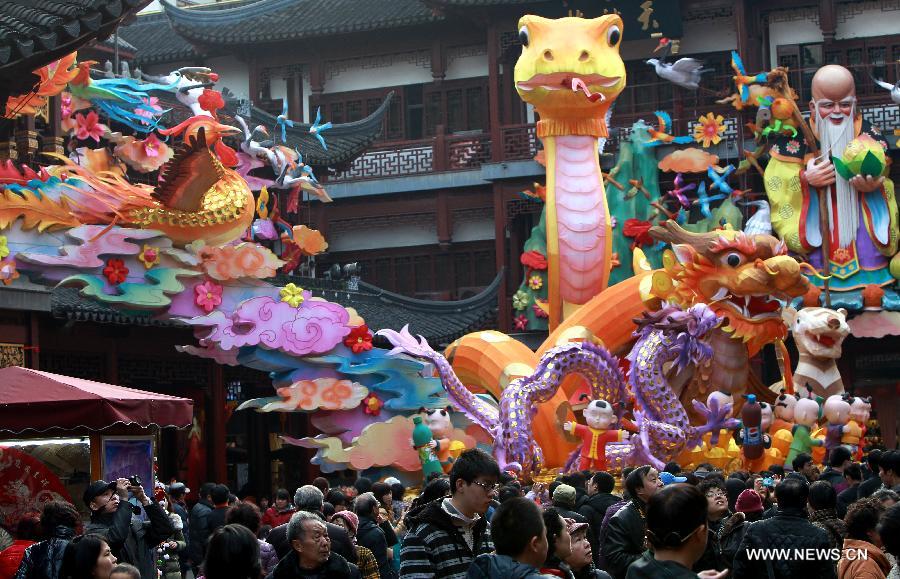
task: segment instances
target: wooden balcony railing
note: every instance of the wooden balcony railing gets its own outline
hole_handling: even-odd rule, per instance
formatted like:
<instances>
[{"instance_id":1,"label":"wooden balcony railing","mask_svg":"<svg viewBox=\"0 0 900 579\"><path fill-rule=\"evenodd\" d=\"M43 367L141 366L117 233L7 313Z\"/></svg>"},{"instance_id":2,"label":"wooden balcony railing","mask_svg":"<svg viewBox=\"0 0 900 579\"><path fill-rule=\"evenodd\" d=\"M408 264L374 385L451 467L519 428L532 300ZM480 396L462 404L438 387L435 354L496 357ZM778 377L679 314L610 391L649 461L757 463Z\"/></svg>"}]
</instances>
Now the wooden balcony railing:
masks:
<instances>
[{"instance_id":1,"label":"wooden balcony railing","mask_svg":"<svg viewBox=\"0 0 900 579\"><path fill-rule=\"evenodd\" d=\"M542 147L533 124L500 126L500 143L491 142L491 133L477 132L466 134L443 135L442 127L438 127L438 136L428 139L384 144L372 148L354 161L348 169L331 176L329 180L338 182L375 179L474 169L493 161L515 161L532 159ZM616 153L620 142L630 134L634 122L640 119L655 127L657 122L654 112L658 109L667 111L673 120L669 133L677 136L691 135L701 116L711 113L724 117L725 130L723 140L730 157L742 150L754 148L752 133L745 125L755 120L756 108L748 108L739 113L730 105L718 104L714 101L728 95L724 88L718 93L702 89L696 93L676 89L670 102L665 103L640 101L641 112L628 112L633 106L614 111L604 153ZM900 109L891 103L888 91L874 92L868 90L859 96L859 106L864 117L889 135L896 129L900 129ZM724 75L710 80L709 86L730 87L731 77ZM648 91L660 90L659 82L643 86L635 86L633 90ZM806 111L806 103L800 103L801 110ZM892 146L896 146L893 138L888 138ZM492 155L499 146L499 156Z\"/></svg>"}]
</instances>

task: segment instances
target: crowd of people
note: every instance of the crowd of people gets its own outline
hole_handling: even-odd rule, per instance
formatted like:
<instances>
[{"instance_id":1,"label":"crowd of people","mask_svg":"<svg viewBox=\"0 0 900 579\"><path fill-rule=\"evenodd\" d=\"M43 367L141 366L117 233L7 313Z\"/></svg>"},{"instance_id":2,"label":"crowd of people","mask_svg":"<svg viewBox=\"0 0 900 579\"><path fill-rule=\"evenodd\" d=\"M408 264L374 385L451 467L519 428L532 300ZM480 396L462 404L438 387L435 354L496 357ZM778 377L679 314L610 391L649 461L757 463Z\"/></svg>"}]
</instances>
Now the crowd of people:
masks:
<instances>
[{"instance_id":1,"label":"crowd of people","mask_svg":"<svg viewBox=\"0 0 900 579\"><path fill-rule=\"evenodd\" d=\"M357 579L531 579L558 577L569 579L720 578L898 578L900 544L900 451L871 451L863 464L855 463L846 448L833 448L821 474L809 455L799 455L786 469L775 466L763 473L733 472L727 476L705 463L686 473L675 462L660 471L648 465L622 471L622 495L616 494L616 478L606 472L581 471L563 475L547 485L536 482L526 486L509 473L502 472L493 457L477 449L462 452L446 476L431 477L411 503L404 500L408 490L396 479L374 482L361 476L350 485L333 488L321 477L291 493L279 488L271 502L237 498L226 485L207 483L198 490L199 500L189 508L185 500L188 490L184 484L156 485L152 495L129 479L91 482L82 497L90 519L84 522L74 504L58 501L46 502L40 515L24 517L12 532L0 532L0 579Z\"/></svg>"}]
</instances>

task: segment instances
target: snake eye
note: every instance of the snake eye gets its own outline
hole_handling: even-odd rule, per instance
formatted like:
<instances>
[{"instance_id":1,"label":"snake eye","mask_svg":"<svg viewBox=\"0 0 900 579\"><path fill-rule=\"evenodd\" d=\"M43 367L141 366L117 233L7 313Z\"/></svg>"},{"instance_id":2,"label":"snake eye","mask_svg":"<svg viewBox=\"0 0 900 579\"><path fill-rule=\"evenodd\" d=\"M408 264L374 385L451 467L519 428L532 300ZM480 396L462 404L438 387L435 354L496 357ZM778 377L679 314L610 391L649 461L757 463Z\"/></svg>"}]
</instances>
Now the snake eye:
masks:
<instances>
[{"instance_id":1,"label":"snake eye","mask_svg":"<svg viewBox=\"0 0 900 579\"><path fill-rule=\"evenodd\" d=\"M529 45L530 40L528 31L527 26L522 26L520 29L518 34L519 40L523 46L527 48Z\"/></svg>"},{"instance_id":2,"label":"snake eye","mask_svg":"<svg viewBox=\"0 0 900 579\"><path fill-rule=\"evenodd\" d=\"M618 26L614 25L608 29L607 36L608 42L610 46L616 46L619 42L621 38L621 32Z\"/></svg>"}]
</instances>

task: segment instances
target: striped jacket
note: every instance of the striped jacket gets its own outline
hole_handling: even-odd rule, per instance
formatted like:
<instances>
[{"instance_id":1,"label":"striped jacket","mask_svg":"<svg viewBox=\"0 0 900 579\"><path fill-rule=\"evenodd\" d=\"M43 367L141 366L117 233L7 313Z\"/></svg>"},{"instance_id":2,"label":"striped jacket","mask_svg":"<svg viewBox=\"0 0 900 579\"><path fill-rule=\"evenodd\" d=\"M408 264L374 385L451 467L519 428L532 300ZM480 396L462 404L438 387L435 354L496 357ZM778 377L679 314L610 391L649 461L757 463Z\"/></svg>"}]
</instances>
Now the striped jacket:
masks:
<instances>
[{"instance_id":1,"label":"striped jacket","mask_svg":"<svg viewBox=\"0 0 900 579\"><path fill-rule=\"evenodd\" d=\"M494 549L486 519L482 517L473 526L473 538L474 552L469 547L459 527L455 525L450 515L442 509L442 498L423 506L410 514L408 526L410 530L404 538L401 551L400 579L465 579L469 568L475 557L482 554L491 553Z\"/></svg>"}]
</instances>

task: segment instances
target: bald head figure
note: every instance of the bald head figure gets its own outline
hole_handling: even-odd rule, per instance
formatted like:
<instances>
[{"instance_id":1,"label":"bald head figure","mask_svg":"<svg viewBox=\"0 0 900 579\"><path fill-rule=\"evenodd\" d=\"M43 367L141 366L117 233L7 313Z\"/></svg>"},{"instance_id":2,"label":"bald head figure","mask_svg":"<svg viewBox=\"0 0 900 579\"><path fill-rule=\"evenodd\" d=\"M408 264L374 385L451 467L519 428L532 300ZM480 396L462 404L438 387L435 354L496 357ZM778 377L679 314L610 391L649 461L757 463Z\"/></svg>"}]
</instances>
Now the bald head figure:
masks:
<instances>
[{"instance_id":1,"label":"bald head figure","mask_svg":"<svg viewBox=\"0 0 900 579\"><path fill-rule=\"evenodd\" d=\"M855 82L852 73L844 67L839 65L830 64L822 67L814 74L812 81L812 93L813 99L817 101L824 99L830 100L838 102L849 96L855 96Z\"/></svg>"},{"instance_id":2,"label":"bald head figure","mask_svg":"<svg viewBox=\"0 0 900 579\"><path fill-rule=\"evenodd\" d=\"M812 97L810 104L810 110L814 115L814 119L817 123L826 119L836 126L854 115L855 94L855 83L852 73L847 69L839 65L830 64L822 67L814 74L811 85Z\"/></svg>"}]
</instances>

